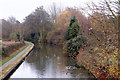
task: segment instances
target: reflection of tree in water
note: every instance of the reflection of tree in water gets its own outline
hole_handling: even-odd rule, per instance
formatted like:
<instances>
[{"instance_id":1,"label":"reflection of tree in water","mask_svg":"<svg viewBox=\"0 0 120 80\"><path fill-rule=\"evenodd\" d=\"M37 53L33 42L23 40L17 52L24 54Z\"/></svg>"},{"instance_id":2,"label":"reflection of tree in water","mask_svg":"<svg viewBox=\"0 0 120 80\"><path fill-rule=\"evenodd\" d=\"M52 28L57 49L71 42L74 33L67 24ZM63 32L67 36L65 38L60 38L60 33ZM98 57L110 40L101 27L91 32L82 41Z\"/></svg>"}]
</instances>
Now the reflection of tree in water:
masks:
<instances>
[{"instance_id":1,"label":"reflection of tree in water","mask_svg":"<svg viewBox=\"0 0 120 80\"><path fill-rule=\"evenodd\" d=\"M26 63L30 64L31 69L36 72L38 77L43 77L47 75L49 75L51 77L55 77L60 75L64 76L68 76L75 77L80 73L83 73L82 70L77 69L73 69L72 70L72 66L74 68L74 67L76 63L76 61L71 59L72 58L65 57L62 51L62 50L63 49L58 46L45 44L41 44L36 46L35 47L26 60ZM71 69L67 69L66 67L71 67ZM67 74L68 73L70 74Z\"/></svg>"},{"instance_id":2,"label":"reflection of tree in water","mask_svg":"<svg viewBox=\"0 0 120 80\"><path fill-rule=\"evenodd\" d=\"M49 69L51 65L52 66L51 69L52 67L52 72L55 73L56 73L57 65L56 67L57 61L57 57L59 57L60 53L61 55L62 49L59 47L54 45L54 46L42 44L41 44L38 46L39 45L35 46L35 47L26 60L27 63L31 64L31 66L35 66L34 67L37 71L37 73L42 75L43 73L44 75L44 71L46 71L48 67Z\"/></svg>"},{"instance_id":3,"label":"reflection of tree in water","mask_svg":"<svg viewBox=\"0 0 120 80\"><path fill-rule=\"evenodd\" d=\"M46 57L44 57L48 55L47 54L46 46L38 45L40 46L35 46L35 47L26 60L27 63L31 64L31 66L34 66L35 70L36 68L37 73L43 75L45 70L46 64L45 65L46 61Z\"/></svg>"}]
</instances>

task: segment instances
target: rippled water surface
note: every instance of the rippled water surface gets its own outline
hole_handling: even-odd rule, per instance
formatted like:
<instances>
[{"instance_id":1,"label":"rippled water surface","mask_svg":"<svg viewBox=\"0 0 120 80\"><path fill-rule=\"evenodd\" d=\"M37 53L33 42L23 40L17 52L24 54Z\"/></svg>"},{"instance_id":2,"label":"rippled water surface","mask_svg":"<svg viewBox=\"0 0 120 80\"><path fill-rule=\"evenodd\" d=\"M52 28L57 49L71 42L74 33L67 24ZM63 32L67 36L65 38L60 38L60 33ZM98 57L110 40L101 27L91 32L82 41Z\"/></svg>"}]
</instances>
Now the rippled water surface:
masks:
<instances>
[{"instance_id":1,"label":"rippled water surface","mask_svg":"<svg viewBox=\"0 0 120 80\"><path fill-rule=\"evenodd\" d=\"M35 47L28 57L26 59L20 66L13 74L11 77L12 78L87 78L91 77L89 76L87 71L81 68L77 68L74 66L76 63L77 62L69 58L64 56L62 48L58 47L60 46L51 45L41 44L36 46Z\"/></svg>"}]
</instances>

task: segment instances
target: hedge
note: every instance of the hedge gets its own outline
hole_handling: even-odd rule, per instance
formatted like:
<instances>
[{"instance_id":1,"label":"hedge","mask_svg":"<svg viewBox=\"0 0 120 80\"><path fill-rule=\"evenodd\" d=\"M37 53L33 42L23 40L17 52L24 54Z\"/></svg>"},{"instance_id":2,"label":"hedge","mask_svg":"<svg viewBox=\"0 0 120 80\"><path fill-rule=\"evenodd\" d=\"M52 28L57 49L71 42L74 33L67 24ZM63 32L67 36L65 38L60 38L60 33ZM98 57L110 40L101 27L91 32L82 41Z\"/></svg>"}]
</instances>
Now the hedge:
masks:
<instances>
[{"instance_id":1,"label":"hedge","mask_svg":"<svg viewBox=\"0 0 120 80\"><path fill-rule=\"evenodd\" d=\"M19 42L15 42L15 43L7 45L3 45L2 48L2 54L3 56L7 56L8 54L13 52L17 50L21 47L25 45L25 43Z\"/></svg>"}]
</instances>

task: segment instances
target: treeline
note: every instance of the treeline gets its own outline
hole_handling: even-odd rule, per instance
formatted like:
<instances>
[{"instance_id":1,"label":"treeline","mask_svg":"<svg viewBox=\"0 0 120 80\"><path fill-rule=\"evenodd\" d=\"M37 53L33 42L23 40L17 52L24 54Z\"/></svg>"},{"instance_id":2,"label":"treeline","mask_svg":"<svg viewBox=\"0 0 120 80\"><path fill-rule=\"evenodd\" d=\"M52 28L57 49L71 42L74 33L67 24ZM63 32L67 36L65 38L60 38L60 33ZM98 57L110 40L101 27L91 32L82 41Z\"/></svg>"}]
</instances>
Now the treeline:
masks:
<instances>
[{"instance_id":1,"label":"treeline","mask_svg":"<svg viewBox=\"0 0 120 80\"><path fill-rule=\"evenodd\" d=\"M7 20L2 19L2 40L6 40L11 41L11 40L15 41L19 41L23 39L22 32L21 31L22 27L21 29L21 23L13 17L9 17L9 19Z\"/></svg>"},{"instance_id":2,"label":"treeline","mask_svg":"<svg viewBox=\"0 0 120 80\"><path fill-rule=\"evenodd\" d=\"M1 57L7 57L12 53L18 50L22 47L26 45L25 44L21 42L17 42L12 44L6 44L8 45L2 44L1 50L2 48L2 54L0 54L1 55L3 56Z\"/></svg>"},{"instance_id":3,"label":"treeline","mask_svg":"<svg viewBox=\"0 0 120 80\"><path fill-rule=\"evenodd\" d=\"M70 20L73 16L77 16L75 17L78 18L79 22L81 25L83 29L86 33L87 35L88 29L88 21L86 17L79 11L76 9L72 8L68 8L65 10L58 13L58 12L52 10L52 7L51 10L52 11L57 13L51 13L51 15L48 14L47 11L45 11L43 7L38 7L40 8L37 8L34 12L27 16L24 23L23 23L25 32L24 37L25 40L31 41L35 43L44 42L46 42L59 45L63 45L63 44L65 40L66 31L67 31ZM57 9L57 7L53 7Z\"/></svg>"},{"instance_id":4,"label":"treeline","mask_svg":"<svg viewBox=\"0 0 120 80\"><path fill-rule=\"evenodd\" d=\"M65 38L64 38L71 18L74 16L78 19L78 23L81 24L82 29L86 35L87 33L88 35L88 29L89 25L88 24L88 20L78 9L74 8L66 8L64 11L60 10L54 5L50 9L50 14L46 11L45 10L42 6L36 9L35 10L35 11L28 15L24 20L25 21L21 23L13 17L9 17L8 20L2 20L2 37L3 39L12 40L16 40L14 41L25 39L23 40L32 41L33 43L46 42L55 44L59 44L62 45L63 41L64 43ZM56 11L57 9L60 11Z\"/></svg>"}]
</instances>

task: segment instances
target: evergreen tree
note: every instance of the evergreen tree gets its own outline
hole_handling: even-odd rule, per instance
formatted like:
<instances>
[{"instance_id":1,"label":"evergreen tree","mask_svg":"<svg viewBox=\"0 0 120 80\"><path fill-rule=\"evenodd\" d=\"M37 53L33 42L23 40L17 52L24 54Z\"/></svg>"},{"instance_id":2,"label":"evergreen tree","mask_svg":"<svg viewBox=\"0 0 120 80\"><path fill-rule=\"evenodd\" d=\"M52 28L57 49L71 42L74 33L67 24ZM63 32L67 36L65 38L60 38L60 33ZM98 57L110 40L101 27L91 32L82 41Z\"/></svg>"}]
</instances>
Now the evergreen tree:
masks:
<instances>
[{"instance_id":1,"label":"evergreen tree","mask_svg":"<svg viewBox=\"0 0 120 80\"><path fill-rule=\"evenodd\" d=\"M74 39L72 38L77 37L79 32L80 32L81 35L82 33L82 32L79 25L77 20L75 16L70 20L70 23L68 28L67 35L66 36L67 40Z\"/></svg>"},{"instance_id":2,"label":"evergreen tree","mask_svg":"<svg viewBox=\"0 0 120 80\"><path fill-rule=\"evenodd\" d=\"M81 29L77 20L75 17L75 15L70 21L70 22L66 36L67 41L64 47L65 52L68 53L69 56L76 57L76 54L77 56L79 52L78 51L80 48L84 46L86 41L86 37L82 34L82 29Z\"/></svg>"}]
</instances>

